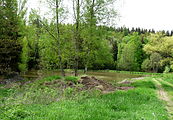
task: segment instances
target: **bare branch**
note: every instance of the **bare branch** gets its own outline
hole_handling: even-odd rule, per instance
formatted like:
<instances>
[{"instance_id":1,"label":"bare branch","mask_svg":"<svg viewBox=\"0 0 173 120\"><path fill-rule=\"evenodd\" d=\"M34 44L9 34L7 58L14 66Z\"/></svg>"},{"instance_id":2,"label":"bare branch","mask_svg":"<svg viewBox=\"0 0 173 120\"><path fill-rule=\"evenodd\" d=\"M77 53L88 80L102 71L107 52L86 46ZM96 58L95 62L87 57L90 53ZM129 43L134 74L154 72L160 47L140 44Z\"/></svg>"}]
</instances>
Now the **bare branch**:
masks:
<instances>
[{"instance_id":1,"label":"bare branch","mask_svg":"<svg viewBox=\"0 0 173 120\"><path fill-rule=\"evenodd\" d=\"M57 39L52 32L51 32L46 24L44 24L44 22L39 19L38 19L44 27L45 29L49 34L50 36L51 34L52 38L54 38L56 41Z\"/></svg>"}]
</instances>

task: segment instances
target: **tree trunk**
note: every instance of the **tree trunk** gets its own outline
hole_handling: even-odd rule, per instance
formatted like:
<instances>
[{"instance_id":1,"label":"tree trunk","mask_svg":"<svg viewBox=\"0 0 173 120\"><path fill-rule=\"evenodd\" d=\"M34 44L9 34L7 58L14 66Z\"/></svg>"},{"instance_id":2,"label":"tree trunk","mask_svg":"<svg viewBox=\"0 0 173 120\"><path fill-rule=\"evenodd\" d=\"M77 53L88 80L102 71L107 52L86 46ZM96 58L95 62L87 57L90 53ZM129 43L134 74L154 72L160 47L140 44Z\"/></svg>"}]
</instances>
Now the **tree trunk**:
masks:
<instances>
[{"instance_id":1,"label":"tree trunk","mask_svg":"<svg viewBox=\"0 0 173 120\"><path fill-rule=\"evenodd\" d=\"M56 24L57 38L58 48L58 52L59 64L61 71L62 76L65 76L65 73L62 61L61 48L61 40L60 42L61 38L60 40L60 34L59 21L59 3L58 2L60 1L56 0Z\"/></svg>"},{"instance_id":2,"label":"tree trunk","mask_svg":"<svg viewBox=\"0 0 173 120\"><path fill-rule=\"evenodd\" d=\"M95 16L94 8L95 4L95 0L92 0L92 3L89 10L90 20L88 21L89 23L89 34L90 32L89 38L90 42L89 40L88 48L86 52L87 52L86 56L87 56L86 60L84 73L88 72L87 71L90 60L89 59L91 50L90 50L92 39L93 41L93 29L95 26L96 25L95 22L94 18Z\"/></svg>"},{"instance_id":3,"label":"tree trunk","mask_svg":"<svg viewBox=\"0 0 173 120\"><path fill-rule=\"evenodd\" d=\"M86 67L85 65L84 74L86 74L88 70L88 69L87 65Z\"/></svg>"},{"instance_id":4,"label":"tree trunk","mask_svg":"<svg viewBox=\"0 0 173 120\"><path fill-rule=\"evenodd\" d=\"M76 13L77 14L76 17L76 32L75 36L76 34L75 39L75 49L76 53L75 60L75 65L74 70L75 68L74 72L75 70L75 76L78 76L78 71L79 57L79 41L80 37L79 28L80 12L80 3L79 5L80 1L81 0L77 0Z\"/></svg>"}]
</instances>

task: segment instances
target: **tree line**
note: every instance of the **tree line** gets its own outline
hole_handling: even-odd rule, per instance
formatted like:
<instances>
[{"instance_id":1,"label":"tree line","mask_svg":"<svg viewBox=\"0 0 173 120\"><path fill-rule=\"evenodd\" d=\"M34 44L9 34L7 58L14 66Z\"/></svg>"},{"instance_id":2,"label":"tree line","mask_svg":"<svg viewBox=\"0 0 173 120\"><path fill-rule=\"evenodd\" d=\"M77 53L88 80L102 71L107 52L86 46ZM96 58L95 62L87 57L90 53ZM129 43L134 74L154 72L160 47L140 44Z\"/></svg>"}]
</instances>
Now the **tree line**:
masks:
<instances>
[{"instance_id":1,"label":"tree line","mask_svg":"<svg viewBox=\"0 0 173 120\"><path fill-rule=\"evenodd\" d=\"M114 58L116 68L114 69L121 70L134 71L155 72L171 72L173 68L173 64L172 60L173 56L172 54L173 46L173 37L171 34L172 32L157 31L157 33L154 29L152 30L142 29L138 28L134 29L133 27L130 31L128 28L120 28L113 30L111 27L111 31L115 31L115 40L116 48L114 53L116 53Z\"/></svg>"},{"instance_id":2,"label":"tree line","mask_svg":"<svg viewBox=\"0 0 173 120\"><path fill-rule=\"evenodd\" d=\"M40 15L39 11L32 9L27 20L26 17L27 8L25 6L27 2L26 0L1 0L0 3L0 26L0 74L8 74L11 72L25 72L32 69L43 69L47 70L60 69L63 76L65 76L65 72L64 69L73 69L76 76L78 75L78 69L84 69L85 73L89 69L95 70L104 69L124 70L131 71L161 72L170 72L173 68L173 56L172 52L173 48L172 32L168 33L163 31L157 33L154 29L150 30L138 28L133 28L131 29L123 27L120 28L108 27L110 20L116 17L117 13L109 6L115 1L111 0L71 0L73 4L73 24L64 24L63 20L67 18L67 9L63 7L63 0L52 0L46 1L52 13L52 19L47 19Z\"/></svg>"},{"instance_id":3,"label":"tree line","mask_svg":"<svg viewBox=\"0 0 173 120\"><path fill-rule=\"evenodd\" d=\"M106 55L110 56L108 43L106 40L106 35L105 31L102 26L108 23L108 21L112 16L116 15L116 12L108 6L113 3L113 0L71 0L73 9L73 24L63 24L62 20L66 19L68 9L63 6L63 0L45 0L48 6L51 11L52 17L51 19L47 19L39 14L38 10L32 10L27 21L25 16L27 12L26 3L28 2L25 0L2 0L0 3L1 17L1 41L1 54L4 58L1 61L0 66L1 70L1 74L7 74L12 71L20 71L24 72L30 69L61 69L62 75L65 76L64 68L69 68L74 69L76 77L78 69L85 67L85 71L95 63L102 64L107 60L102 60ZM102 56L99 52L103 52ZM103 24L101 25L98 27L99 24Z\"/></svg>"}]
</instances>

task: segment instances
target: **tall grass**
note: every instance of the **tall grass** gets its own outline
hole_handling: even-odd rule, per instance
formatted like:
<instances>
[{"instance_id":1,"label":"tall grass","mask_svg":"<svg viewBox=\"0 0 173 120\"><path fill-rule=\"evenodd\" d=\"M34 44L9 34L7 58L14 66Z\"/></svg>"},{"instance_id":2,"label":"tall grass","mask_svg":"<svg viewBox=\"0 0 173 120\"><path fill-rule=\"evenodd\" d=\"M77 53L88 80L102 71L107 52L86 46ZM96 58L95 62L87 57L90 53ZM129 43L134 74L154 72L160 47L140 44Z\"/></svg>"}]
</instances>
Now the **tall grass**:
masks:
<instances>
[{"instance_id":1,"label":"tall grass","mask_svg":"<svg viewBox=\"0 0 173 120\"><path fill-rule=\"evenodd\" d=\"M138 81L134 83L131 85L136 87L137 88L132 90L126 91L118 91L110 94L93 96L84 97L80 97L87 94L83 94L78 95L76 99L64 100L57 101L50 103L41 103L23 104L21 103L16 106L10 107L6 107L2 110L4 110L3 114L0 114L0 119L4 118L6 120L11 119L15 120L19 119L30 120L57 120L55 119L62 120L117 120L143 120L141 119L148 120L167 120L168 118L166 111L162 103L156 96L155 88L154 84L150 81ZM43 98L46 102L49 98ZM34 97L34 93L29 96ZM53 93L49 92L47 92L51 94ZM36 94L38 94L37 91Z\"/></svg>"}]
</instances>

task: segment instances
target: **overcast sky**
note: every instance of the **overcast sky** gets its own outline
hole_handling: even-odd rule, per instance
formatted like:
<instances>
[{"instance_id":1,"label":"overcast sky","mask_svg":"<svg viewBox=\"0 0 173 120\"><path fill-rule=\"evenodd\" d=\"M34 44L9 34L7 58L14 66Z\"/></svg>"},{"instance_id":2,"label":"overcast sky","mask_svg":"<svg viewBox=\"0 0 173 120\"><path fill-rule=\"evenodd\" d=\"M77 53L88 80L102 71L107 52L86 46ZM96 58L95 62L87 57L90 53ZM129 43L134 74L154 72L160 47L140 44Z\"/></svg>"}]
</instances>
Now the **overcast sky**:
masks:
<instances>
[{"instance_id":1,"label":"overcast sky","mask_svg":"<svg viewBox=\"0 0 173 120\"><path fill-rule=\"evenodd\" d=\"M173 30L173 0L119 0L115 3L115 8L116 6L117 10L121 17L118 18L120 19L116 21L118 27L119 26L134 27L138 27L150 29L154 28L156 30ZM30 8L38 8L39 5L40 7L38 0L29 0L29 4L28 4ZM68 5L69 1L70 0L66 0L66 6ZM43 9L43 4L42 7L41 9Z\"/></svg>"}]
</instances>

